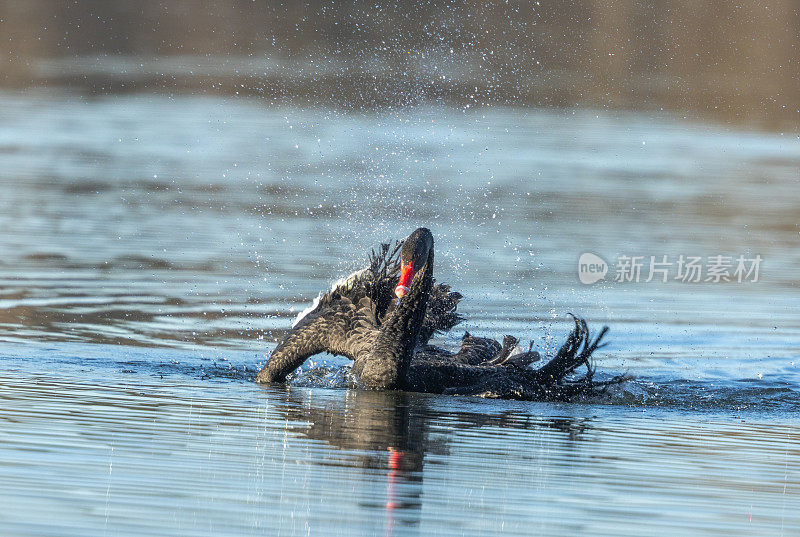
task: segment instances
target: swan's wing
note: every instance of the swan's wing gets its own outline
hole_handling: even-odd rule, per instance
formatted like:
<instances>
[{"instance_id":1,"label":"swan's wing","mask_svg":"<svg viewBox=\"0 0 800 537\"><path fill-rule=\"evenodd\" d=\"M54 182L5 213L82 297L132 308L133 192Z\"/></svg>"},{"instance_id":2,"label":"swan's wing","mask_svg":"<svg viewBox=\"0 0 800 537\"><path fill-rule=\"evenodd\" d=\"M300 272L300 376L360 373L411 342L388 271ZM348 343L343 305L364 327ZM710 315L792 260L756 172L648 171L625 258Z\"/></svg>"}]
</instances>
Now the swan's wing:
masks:
<instances>
[{"instance_id":1,"label":"swan's wing","mask_svg":"<svg viewBox=\"0 0 800 537\"><path fill-rule=\"evenodd\" d=\"M329 291L318 296L310 307L302 311L295 320L291 329L278 344L266 364L257 377L257 381L262 382L283 381L287 375L302 365L307 358L322 352L346 356L353 359L363 347L374 337L377 330L375 306L370 297L372 293L373 273L368 268L356 272L334 283Z\"/></svg>"},{"instance_id":2,"label":"swan's wing","mask_svg":"<svg viewBox=\"0 0 800 537\"><path fill-rule=\"evenodd\" d=\"M451 291L450 286L445 284L436 284L432 289L430 293L425 316L419 337L418 344L422 345L426 345L435 333L445 333L449 331L464 320L464 317L457 312L457 305L463 295L455 291Z\"/></svg>"},{"instance_id":3,"label":"swan's wing","mask_svg":"<svg viewBox=\"0 0 800 537\"><path fill-rule=\"evenodd\" d=\"M409 390L458 395L475 395L483 397L528 400L566 400L579 395L587 396L602 394L609 386L624 382L630 378L623 374L607 380L597 381L593 379L594 369L589 361L594 351L602 347L601 342L607 330L605 326L595 338L591 336L585 321L575 318L576 327L553 358L537 370L515 362L521 357L538 357L538 353L528 352L512 354L500 363L496 359L478 364L462 363L457 358L459 354L453 355L436 348L423 349L416 354L409 370L408 379ZM463 351L473 351L481 347L492 347L491 340L484 338L473 338L467 335ZM581 366L587 367L587 373L577 378L572 374ZM479 352L475 356L484 356Z\"/></svg>"},{"instance_id":4,"label":"swan's wing","mask_svg":"<svg viewBox=\"0 0 800 537\"><path fill-rule=\"evenodd\" d=\"M454 355L454 359L461 363L476 365L488 363L493 359L499 356L503 349L500 343L490 338L475 337L465 331L459 352Z\"/></svg>"},{"instance_id":5,"label":"swan's wing","mask_svg":"<svg viewBox=\"0 0 800 537\"><path fill-rule=\"evenodd\" d=\"M399 280L400 266L400 252L403 242L395 241L394 245L387 243L381 244L379 248L372 250L369 259L369 273L371 277L368 294L375 306L375 313L376 321L379 325L395 307L395 295L394 290Z\"/></svg>"},{"instance_id":6,"label":"swan's wing","mask_svg":"<svg viewBox=\"0 0 800 537\"><path fill-rule=\"evenodd\" d=\"M327 327L325 336L326 340L326 351L336 355L341 355L353 360L364 352L369 350L379 333L379 328L376 313L376 306L370 297L361 297L357 303L352 303L349 298L345 297L337 304L338 309L332 320Z\"/></svg>"},{"instance_id":7,"label":"swan's wing","mask_svg":"<svg viewBox=\"0 0 800 537\"><path fill-rule=\"evenodd\" d=\"M312 317L332 308L336 310L336 303L343 298L356 303L363 297L368 295L371 282L370 268L368 268L358 270L347 276L341 278L332 284L330 290L324 293L320 293L310 306L306 308L297 315L292 325L293 329L299 325L304 319Z\"/></svg>"},{"instance_id":8,"label":"swan's wing","mask_svg":"<svg viewBox=\"0 0 800 537\"><path fill-rule=\"evenodd\" d=\"M541 359L538 352L529 350L525 351L520 348L518 339L509 335L504 336L502 344L491 338L475 337L465 332L459 352L453 355L454 360L464 364L479 365L525 367Z\"/></svg>"},{"instance_id":9,"label":"swan's wing","mask_svg":"<svg viewBox=\"0 0 800 537\"><path fill-rule=\"evenodd\" d=\"M278 344L272 352L267 362L255 378L258 383L283 382L288 374L300 367L307 358L326 350L326 340L320 336L323 320L306 316L300 324L290 330Z\"/></svg>"},{"instance_id":10,"label":"swan's wing","mask_svg":"<svg viewBox=\"0 0 800 537\"><path fill-rule=\"evenodd\" d=\"M319 297L315 306L293 326L292 332L302 332L315 339L321 350L337 355L342 355L352 359L376 336L378 329L377 307L371 296L374 281L369 268L352 274L336 283L330 291Z\"/></svg>"},{"instance_id":11,"label":"swan's wing","mask_svg":"<svg viewBox=\"0 0 800 537\"><path fill-rule=\"evenodd\" d=\"M364 297L355 304L346 296L340 296L328 297L294 326L278 344L256 379L259 382L281 382L292 372L302 365L309 357L322 352L345 356L354 360L364 350L370 348L371 344L377 336L378 330L375 321L374 305L368 297Z\"/></svg>"},{"instance_id":12,"label":"swan's wing","mask_svg":"<svg viewBox=\"0 0 800 537\"><path fill-rule=\"evenodd\" d=\"M369 266L342 278L333 283L329 291L320 294L309 307L300 312L292 325L293 330L305 321L308 325L311 320L326 317L340 316L354 322L356 321L356 313L360 311L359 324L367 323L375 328L385 316L386 312L393 305L394 291L399 275L399 253L403 242L396 242L393 246L389 244L382 244L379 248L372 251L369 257ZM343 336L347 334L350 328L345 328Z\"/></svg>"}]
</instances>

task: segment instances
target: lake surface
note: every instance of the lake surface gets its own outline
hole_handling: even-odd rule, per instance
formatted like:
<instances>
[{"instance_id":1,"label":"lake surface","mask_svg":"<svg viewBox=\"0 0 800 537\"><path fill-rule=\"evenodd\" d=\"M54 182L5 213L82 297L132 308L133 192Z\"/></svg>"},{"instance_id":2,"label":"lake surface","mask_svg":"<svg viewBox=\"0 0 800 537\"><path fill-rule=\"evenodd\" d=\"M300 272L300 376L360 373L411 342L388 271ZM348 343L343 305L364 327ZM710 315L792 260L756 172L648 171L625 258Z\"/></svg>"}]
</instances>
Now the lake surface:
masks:
<instances>
[{"instance_id":1,"label":"lake surface","mask_svg":"<svg viewBox=\"0 0 800 537\"><path fill-rule=\"evenodd\" d=\"M427 107L360 113L275 106L258 99L136 95L89 98L57 92L0 93L0 447L0 527L4 535L553 535L675 535L795 535L800 533L800 313L796 271L800 263L800 142L796 134L746 132L664 116L575 110ZM363 266L369 248L403 236L424 224L436 237L436 277L463 293L464 330L495 337L510 333L548 352L558 346L569 331L568 311L585 317L594 328L610 325L609 346L597 353L599 376L628 372L637 378L599 399L569 403L539 403L347 390L330 381L346 362L326 355L310 362L290 386L260 387L251 380L297 313L336 278ZM609 263L606 279L587 286L579 282L578 259L591 252ZM704 271L698 283L680 280L677 259L700 256ZM642 257L640 281L614 281L623 257ZM729 281L715 281L707 271L717 255L730 258ZM735 260L759 257L759 272L737 282ZM667 282L648 277L650 258L669 262ZM440 337L442 345L456 345L463 331Z\"/></svg>"}]
</instances>

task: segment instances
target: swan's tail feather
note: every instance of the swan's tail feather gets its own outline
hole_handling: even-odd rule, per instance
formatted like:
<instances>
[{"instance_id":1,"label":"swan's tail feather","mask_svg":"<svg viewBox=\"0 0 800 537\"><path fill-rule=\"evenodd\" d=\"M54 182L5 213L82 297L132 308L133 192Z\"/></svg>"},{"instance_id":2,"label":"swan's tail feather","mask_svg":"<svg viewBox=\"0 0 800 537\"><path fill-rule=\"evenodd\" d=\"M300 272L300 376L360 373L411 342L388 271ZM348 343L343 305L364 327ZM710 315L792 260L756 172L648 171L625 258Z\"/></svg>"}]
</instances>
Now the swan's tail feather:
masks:
<instances>
[{"instance_id":1,"label":"swan's tail feather","mask_svg":"<svg viewBox=\"0 0 800 537\"><path fill-rule=\"evenodd\" d=\"M597 395L604 393L610 386L624 382L630 378L628 375L619 375L609 380L601 381L593 380L595 370L590 360L593 353L598 349L603 347L607 344L601 342L608 331L608 327L604 326L597 336L593 338L585 321L571 314L575 322L575 327L554 358L540 368L534 371L537 383L548 399L569 399L580 395L584 396ZM587 372L579 378L569 378L580 366L586 366Z\"/></svg>"}]
</instances>

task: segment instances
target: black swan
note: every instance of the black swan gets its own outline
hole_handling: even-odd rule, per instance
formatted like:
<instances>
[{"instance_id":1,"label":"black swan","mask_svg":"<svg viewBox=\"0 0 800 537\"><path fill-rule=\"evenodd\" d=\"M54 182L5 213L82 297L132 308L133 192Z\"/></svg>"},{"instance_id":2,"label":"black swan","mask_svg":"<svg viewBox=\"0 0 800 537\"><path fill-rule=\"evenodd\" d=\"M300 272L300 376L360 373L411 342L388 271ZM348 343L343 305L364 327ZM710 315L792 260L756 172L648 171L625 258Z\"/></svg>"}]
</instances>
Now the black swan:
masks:
<instances>
[{"instance_id":1,"label":"black swan","mask_svg":"<svg viewBox=\"0 0 800 537\"><path fill-rule=\"evenodd\" d=\"M534 369L529 365L541 358L537 351L516 352L517 339L507 335L502 344L490 339L473 337L466 333L459 352L453 353L427 344L433 333L448 330L464 319L455 311L461 295L442 284L435 285L433 274L434 251L432 234L427 228L418 228L404 241L393 246L384 245L370 256L370 267L337 284L300 317L289 333L281 340L256 378L259 383L282 382L310 356L322 352L345 356L354 361L351 373L361 387L527 400L550 399L566 399L579 394L589 395L603 391L608 385L624 381L623 375L603 382L593 380L594 371L588 360L608 330L606 326L593 339L584 320L574 317L575 327L555 356L544 365ZM586 366L587 372L579 378L572 378L572 374L579 366Z\"/></svg>"}]
</instances>

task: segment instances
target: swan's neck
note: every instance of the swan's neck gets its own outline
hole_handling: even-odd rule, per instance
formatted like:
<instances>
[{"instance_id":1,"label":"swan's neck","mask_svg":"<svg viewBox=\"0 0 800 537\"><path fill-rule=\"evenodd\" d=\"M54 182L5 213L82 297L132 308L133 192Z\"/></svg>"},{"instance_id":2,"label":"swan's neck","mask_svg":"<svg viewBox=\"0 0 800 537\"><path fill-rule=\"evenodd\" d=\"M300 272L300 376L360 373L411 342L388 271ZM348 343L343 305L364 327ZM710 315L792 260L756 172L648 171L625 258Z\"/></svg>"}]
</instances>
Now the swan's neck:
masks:
<instances>
[{"instance_id":1,"label":"swan's neck","mask_svg":"<svg viewBox=\"0 0 800 537\"><path fill-rule=\"evenodd\" d=\"M405 387L407 374L424 319L428 299L433 283L433 250L431 249L426 264L415 277L409 290L389 317L385 320L361 374L360 380L365 386L384 389L401 389Z\"/></svg>"}]
</instances>

